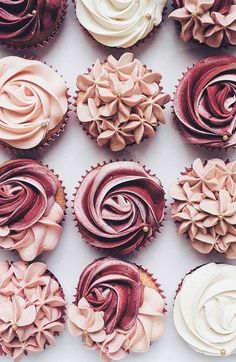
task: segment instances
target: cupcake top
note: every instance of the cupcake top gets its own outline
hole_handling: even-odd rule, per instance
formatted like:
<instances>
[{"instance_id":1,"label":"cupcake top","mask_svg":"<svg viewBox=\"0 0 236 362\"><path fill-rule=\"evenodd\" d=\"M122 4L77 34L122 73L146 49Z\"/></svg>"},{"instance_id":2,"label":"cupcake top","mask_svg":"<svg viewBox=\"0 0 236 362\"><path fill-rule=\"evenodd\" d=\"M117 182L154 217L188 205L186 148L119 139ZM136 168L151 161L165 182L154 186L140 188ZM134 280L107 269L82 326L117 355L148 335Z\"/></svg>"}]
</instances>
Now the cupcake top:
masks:
<instances>
[{"instance_id":1,"label":"cupcake top","mask_svg":"<svg viewBox=\"0 0 236 362\"><path fill-rule=\"evenodd\" d=\"M106 361L122 359L126 357L128 352L144 352L148 351L151 342L158 340L162 334L165 326L165 302L159 291L156 283L144 270L132 264L113 258L105 258L96 260L86 268L81 275L77 289L75 303L70 306L68 313L68 327L72 335L77 336L81 336L86 347L90 349L95 349L99 351L102 360ZM145 285L144 278L149 279L149 286Z\"/></svg>"},{"instance_id":2,"label":"cupcake top","mask_svg":"<svg viewBox=\"0 0 236 362\"><path fill-rule=\"evenodd\" d=\"M135 162L121 161L97 166L87 173L76 192L74 203L74 210L78 226L81 233L84 238L89 244L98 248L114 251L120 254L127 254L145 245L160 227L164 217L165 200L164 196L164 192L160 182L155 176L151 176L142 166Z\"/></svg>"},{"instance_id":3,"label":"cupcake top","mask_svg":"<svg viewBox=\"0 0 236 362\"><path fill-rule=\"evenodd\" d=\"M54 71L50 67L39 61L25 59L13 56L0 59L0 141L17 149L30 149L40 145L53 136L51 132L58 131L66 115L68 106L67 97L67 88L65 83L61 77Z\"/></svg>"},{"instance_id":4,"label":"cupcake top","mask_svg":"<svg viewBox=\"0 0 236 362\"><path fill-rule=\"evenodd\" d=\"M179 235L186 234L190 238L193 248L202 253L208 253L215 249L220 253L224 253L227 258L236 258L236 161L230 162L225 162L219 159L212 159L204 163L200 159L196 159L193 163L192 167L186 170L179 179L177 183L170 188L170 194L174 200L172 207L172 216L177 222Z\"/></svg>"},{"instance_id":5,"label":"cupcake top","mask_svg":"<svg viewBox=\"0 0 236 362\"><path fill-rule=\"evenodd\" d=\"M221 55L203 59L185 73L177 88L174 99L174 109L177 119L177 124L182 134L189 143L207 146L214 148L226 148L236 145L236 126L235 122L236 112L236 57L229 55Z\"/></svg>"},{"instance_id":6,"label":"cupcake top","mask_svg":"<svg viewBox=\"0 0 236 362\"><path fill-rule=\"evenodd\" d=\"M92 36L97 42L110 47L114 47L127 48L132 46L145 37L157 26L162 22L162 14L167 1L168 0L129 0L125 1L119 0L115 1L105 0L101 1L95 0L82 0L84 1L75 0L77 18L81 24Z\"/></svg>"},{"instance_id":7,"label":"cupcake top","mask_svg":"<svg viewBox=\"0 0 236 362\"><path fill-rule=\"evenodd\" d=\"M48 168L37 161L28 159L15 159L17 160L8 161L0 165L0 248L8 250L17 250L20 256L23 260L30 261L40 254L44 251L53 250L56 246L59 240L62 230L61 223L64 217L65 199L64 191L60 182L56 176Z\"/></svg>"},{"instance_id":8,"label":"cupcake top","mask_svg":"<svg viewBox=\"0 0 236 362\"><path fill-rule=\"evenodd\" d=\"M77 79L78 94L77 103L77 111L78 117L87 131L97 142L99 146L108 146L113 151L120 151L130 144L138 144L145 138L149 136L154 136L156 128L160 122L165 124L165 118L163 112L164 105L169 102L170 96L163 93L160 85L160 81L162 77L159 73L154 73L145 66L130 53L125 53L117 61L113 56L109 56L105 63L98 60L92 68L87 74L79 75Z\"/></svg>"},{"instance_id":9,"label":"cupcake top","mask_svg":"<svg viewBox=\"0 0 236 362\"><path fill-rule=\"evenodd\" d=\"M17 362L25 355L32 353L37 353L43 351L47 345L55 345L56 341L54 337L64 329L64 325L65 303L63 290L57 280L47 269L47 265L39 262L28 265L21 261L10 263L6 261L0 261L0 312L1 332L0 347L2 355L8 355L12 356L14 361Z\"/></svg>"},{"instance_id":10,"label":"cupcake top","mask_svg":"<svg viewBox=\"0 0 236 362\"><path fill-rule=\"evenodd\" d=\"M51 33L58 19L58 14L59 16L62 0L19 0L21 1L10 0L6 1L2 0L0 2L0 12L1 16L0 21L0 41L10 43L24 45L32 45L38 43L43 33L47 34Z\"/></svg>"},{"instance_id":11,"label":"cupcake top","mask_svg":"<svg viewBox=\"0 0 236 362\"><path fill-rule=\"evenodd\" d=\"M236 289L236 267L232 265L211 263L200 267L186 276L183 281L174 303L174 321L176 329L182 338L197 352L212 356L228 356L236 353L236 324L235 315L236 303L235 299Z\"/></svg>"},{"instance_id":12,"label":"cupcake top","mask_svg":"<svg viewBox=\"0 0 236 362\"><path fill-rule=\"evenodd\" d=\"M200 43L204 43L213 48L218 48L223 45L236 45L236 0L210 0L206 1L202 0L174 0L174 4L175 10L168 16L179 23L181 31L181 39L186 42L193 39Z\"/></svg>"}]
</instances>

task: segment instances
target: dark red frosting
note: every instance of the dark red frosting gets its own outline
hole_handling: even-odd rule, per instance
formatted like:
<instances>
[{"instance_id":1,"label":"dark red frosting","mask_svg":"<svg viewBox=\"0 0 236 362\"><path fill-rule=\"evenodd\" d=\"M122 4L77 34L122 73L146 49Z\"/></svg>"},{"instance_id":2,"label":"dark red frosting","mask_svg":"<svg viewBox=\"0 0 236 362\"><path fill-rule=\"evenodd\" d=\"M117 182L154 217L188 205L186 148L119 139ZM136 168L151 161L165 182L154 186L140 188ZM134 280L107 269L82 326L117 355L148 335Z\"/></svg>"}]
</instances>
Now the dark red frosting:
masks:
<instances>
[{"instance_id":1,"label":"dark red frosting","mask_svg":"<svg viewBox=\"0 0 236 362\"><path fill-rule=\"evenodd\" d=\"M221 56L210 57L202 60L187 72L181 80L176 92L174 100L174 108L178 121L181 132L190 143L204 145L219 148L226 148L236 144L236 57L229 55L219 55Z\"/></svg>"},{"instance_id":2,"label":"dark red frosting","mask_svg":"<svg viewBox=\"0 0 236 362\"><path fill-rule=\"evenodd\" d=\"M138 314L139 309L143 302L143 287L141 282L138 268L134 265L114 258L104 258L95 260L91 265L87 266L81 275L78 285L76 298L75 302L77 306L79 300L84 297L95 311L103 311L106 331L108 335L113 332L115 328L120 328L124 330L129 330L134 324Z\"/></svg>"},{"instance_id":3,"label":"dark red frosting","mask_svg":"<svg viewBox=\"0 0 236 362\"><path fill-rule=\"evenodd\" d=\"M232 5L234 4L234 0L215 0L213 5L211 9L211 12L215 11L223 14L227 14L228 13L231 6ZM184 7L185 3L185 0L174 0L174 6L175 8L179 8Z\"/></svg>"},{"instance_id":4,"label":"dark red frosting","mask_svg":"<svg viewBox=\"0 0 236 362\"><path fill-rule=\"evenodd\" d=\"M58 16L59 10L61 6L61 0L0 0L0 40L7 41L11 41L23 43L26 42L26 43L38 38L41 32L51 32L53 29Z\"/></svg>"}]
</instances>

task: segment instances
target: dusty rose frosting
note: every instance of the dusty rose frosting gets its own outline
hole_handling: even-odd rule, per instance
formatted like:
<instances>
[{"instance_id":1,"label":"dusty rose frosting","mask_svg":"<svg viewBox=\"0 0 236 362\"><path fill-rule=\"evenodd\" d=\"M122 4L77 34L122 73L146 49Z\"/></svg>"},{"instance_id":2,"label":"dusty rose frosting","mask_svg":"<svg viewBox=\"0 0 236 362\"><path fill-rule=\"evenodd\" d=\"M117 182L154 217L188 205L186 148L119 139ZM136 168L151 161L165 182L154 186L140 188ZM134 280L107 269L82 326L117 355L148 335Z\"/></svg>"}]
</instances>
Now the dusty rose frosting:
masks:
<instances>
[{"instance_id":1,"label":"dusty rose frosting","mask_svg":"<svg viewBox=\"0 0 236 362\"><path fill-rule=\"evenodd\" d=\"M61 287L53 275L47 271L47 265L39 262L28 265L21 261L10 263L3 260L0 264L0 346L2 354L12 355L14 362L18 362L25 354L43 351L46 345L55 345L55 335L64 330L64 322L63 317L65 310L65 303L63 291Z\"/></svg>"},{"instance_id":2,"label":"dusty rose frosting","mask_svg":"<svg viewBox=\"0 0 236 362\"><path fill-rule=\"evenodd\" d=\"M176 91L174 102L174 109L178 122L178 126L182 134L190 143L203 145L218 148L227 148L236 144L236 125L235 121L236 113L236 57L229 55L219 55L221 56L210 57L202 60L187 72L182 79Z\"/></svg>"},{"instance_id":3,"label":"dusty rose frosting","mask_svg":"<svg viewBox=\"0 0 236 362\"><path fill-rule=\"evenodd\" d=\"M75 304L71 305L68 312L68 327L72 335L77 336L82 336L83 342L87 348L98 350L103 361L119 360L125 358L128 352L145 352L149 349L151 342L158 340L163 333L165 325L165 317L164 313L165 303L162 297L156 290L143 286L140 280L139 269L135 265L112 258L103 258L95 261L85 269L81 276L77 290ZM114 327L111 330L111 320ZM115 321L113 317L116 313Z\"/></svg>"},{"instance_id":4,"label":"dusty rose frosting","mask_svg":"<svg viewBox=\"0 0 236 362\"><path fill-rule=\"evenodd\" d=\"M132 53L125 53L117 61L113 56L109 56L107 60L103 64L99 59L87 74L79 75L77 79L77 86L79 90L77 105L77 111L78 117L81 122L90 135L95 138L99 146L108 145L112 151L119 151L125 148L129 144L139 144L146 136L154 136L156 128L159 122L165 123L165 118L163 112L164 105L169 102L170 96L163 93L160 85L161 75L148 70L139 60L135 59Z\"/></svg>"},{"instance_id":5,"label":"dusty rose frosting","mask_svg":"<svg viewBox=\"0 0 236 362\"><path fill-rule=\"evenodd\" d=\"M164 192L160 182L155 176L151 176L142 166L135 162L121 161L100 165L91 170L83 179L76 193L74 203L74 210L78 226L81 233L85 240L91 245L100 248L114 250L121 254L127 254L137 249L145 244L154 234L159 229L164 217L164 211L165 205Z\"/></svg>"},{"instance_id":6,"label":"dusty rose frosting","mask_svg":"<svg viewBox=\"0 0 236 362\"><path fill-rule=\"evenodd\" d=\"M190 239L194 248L202 253L208 253L214 249L223 254L228 258L236 259L236 165L236 161L230 162L225 162L219 159L212 159L204 163L199 159L196 159L193 163L192 167L182 174L177 183L170 188L170 195L174 198L174 202L172 206L172 216L177 222L179 235L186 234Z\"/></svg>"},{"instance_id":7,"label":"dusty rose frosting","mask_svg":"<svg viewBox=\"0 0 236 362\"><path fill-rule=\"evenodd\" d=\"M40 254L44 251L53 250L56 246L62 231L61 223L64 216L64 212L61 206L54 200L59 186L59 182L56 176L46 167L42 165L37 161L26 159L18 159L1 164L0 169L0 247L7 250L17 250L20 256L23 260L30 261Z\"/></svg>"},{"instance_id":8,"label":"dusty rose frosting","mask_svg":"<svg viewBox=\"0 0 236 362\"><path fill-rule=\"evenodd\" d=\"M61 5L61 0L21 0L17 1L13 0L0 0L0 40L3 41L12 42L15 44L20 43L21 45L30 43L35 40L37 42L42 32L50 33L54 27L57 20Z\"/></svg>"},{"instance_id":9,"label":"dusty rose frosting","mask_svg":"<svg viewBox=\"0 0 236 362\"><path fill-rule=\"evenodd\" d=\"M220 0L174 0L175 10L168 16L175 20L180 24L181 30L181 38L184 42L194 39L201 43L204 43L211 47L216 48L220 47L222 45L236 45L236 0L228 0L224 1Z\"/></svg>"},{"instance_id":10,"label":"dusty rose frosting","mask_svg":"<svg viewBox=\"0 0 236 362\"><path fill-rule=\"evenodd\" d=\"M40 61L24 59L19 57L9 56L0 60L0 140L9 145L19 149L30 149L37 146L46 138L48 133L59 125L63 120L68 108L67 95L67 88L65 83L61 77L51 68Z\"/></svg>"}]
</instances>

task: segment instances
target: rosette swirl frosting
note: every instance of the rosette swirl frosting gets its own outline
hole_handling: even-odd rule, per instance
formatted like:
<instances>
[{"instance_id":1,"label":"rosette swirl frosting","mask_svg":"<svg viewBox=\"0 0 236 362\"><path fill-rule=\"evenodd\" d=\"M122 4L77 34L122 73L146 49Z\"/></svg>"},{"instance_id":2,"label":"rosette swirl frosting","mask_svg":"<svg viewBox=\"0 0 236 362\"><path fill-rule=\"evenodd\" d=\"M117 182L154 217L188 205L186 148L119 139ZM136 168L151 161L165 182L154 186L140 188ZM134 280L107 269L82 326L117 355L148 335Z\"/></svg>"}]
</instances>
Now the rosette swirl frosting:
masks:
<instances>
[{"instance_id":1,"label":"rosette swirl frosting","mask_svg":"<svg viewBox=\"0 0 236 362\"><path fill-rule=\"evenodd\" d=\"M39 61L33 60L29 60L13 56L0 59L0 140L5 143L16 148L23 149L30 149L37 146L46 139L48 135L58 128L63 121L67 111L68 106L67 97L67 88L65 83L61 77L54 71L50 67Z\"/></svg>"},{"instance_id":2,"label":"rosette swirl frosting","mask_svg":"<svg viewBox=\"0 0 236 362\"><path fill-rule=\"evenodd\" d=\"M9 250L17 250L23 260L32 260L44 251L55 249L62 231L62 226L59 224L63 221L64 213L62 208L56 201L56 197L60 183L57 178L48 168L33 160L25 159L19 159L3 163L0 167L0 247Z\"/></svg>"},{"instance_id":3,"label":"rosette swirl frosting","mask_svg":"<svg viewBox=\"0 0 236 362\"><path fill-rule=\"evenodd\" d=\"M235 301L236 287L235 283L236 277L236 267L231 265L210 263L197 269L185 277L179 292L176 297L174 307L174 322L177 330L180 335L195 351L212 356L228 356L236 353L236 299Z\"/></svg>"},{"instance_id":4,"label":"rosette swirl frosting","mask_svg":"<svg viewBox=\"0 0 236 362\"><path fill-rule=\"evenodd\" d=\"M115 1L105 0L101 1L95 0L90 1L88 0L75 0L77 17L83 27L92 35L95 40L104 45L111 47L116 47L127 48L132 46L140 40L146 37L153 29L161 23L162 19L162 14L167 1L165 0L124 0L113 0Z\"/></svg>"},{"instance_id":5,"label":"rosette swirl frosting","mask_svg":"<svg viewBox=\"0 0 236 362\"><path fill-rule=\"evenodd\" d=\"M229 55L219 55L221 56L210 57L202 60L187 72L182 79L176 91L174 102L174 110L178 120L178 125L182 134L190 143L204 145L217 148L225 148L236 145L236 57Z\"/></svg>"},{"instance_id":6,"label":"rosette swirl frosting","mask_svg":"<svg viewBox=\"0 0 236 362\"><path fill-rule=\"evenodd\" d=\"M142 166L135 162L120 161L95 167L85 176L76 193L74 203L74 210L80 232L87 242L91 245L100 248L114 250L122 254L127 254L144 245L159 228L164 217L164 211L165 205L164 192L159 180L155 176L151 176Z\"/></svg>"},{"instance_id":7,"label":"rosette swirl frosting","mask_svg":"<svg viewBox=\"0 0 236 362\"><path fill-rule=\"evenodd\" d=\"M44 32L51 33L57 20L61 5L61 0L20 0L16 1L12 0L0 0L0 40L5 41L14 41L14 44L20 42L21 45L25 43L26 44L39 40L40 35Z\"/></svg>"}]
</instances>

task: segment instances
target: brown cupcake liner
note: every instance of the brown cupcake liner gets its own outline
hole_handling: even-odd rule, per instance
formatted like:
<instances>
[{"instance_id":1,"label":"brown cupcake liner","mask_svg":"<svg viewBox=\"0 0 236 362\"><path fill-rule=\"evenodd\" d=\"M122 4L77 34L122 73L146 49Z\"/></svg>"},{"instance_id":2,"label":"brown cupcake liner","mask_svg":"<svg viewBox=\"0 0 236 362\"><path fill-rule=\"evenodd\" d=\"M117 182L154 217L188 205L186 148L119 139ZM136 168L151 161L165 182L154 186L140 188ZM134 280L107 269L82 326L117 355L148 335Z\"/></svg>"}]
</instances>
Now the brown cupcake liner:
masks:
<instances>
[{"instance_id":1,"label":"brown cupcake liner","mask_svg":"<svg viewBox=\"0 0 236 362\"><path fill-rule=\"evenodd\" d=\"M13 42L1 41L0 42L1 45L6 46L9 50L9 48L14 50L23 49L42 48L45 46L49 45L52 41L55 41L55 37L61 28L67 12L68 4L67 0L62 0L61 5L59 12L61 13L58 16L58 18L55 23L51 33L45 39L40 41L36 43L28 44L19 44L19 45Z\"/></svg>"},{"instance_id":2,"label":"brown cupcake liner","mask_svg":"<svg viewBox=\"0 0 236 362\"><path fill-rule=\"evenodd\" d=\"M83 241L91 247L95 249L99 252L103 252L107 256L118 257L122 258L128 255L134 255L138 253L140 249L145 248L148 244L148 246L155 240L158 233L161 234L164 224L166 218L167 200L165 196L166 194L163 187L161 180L155 175L157 174L150 172L152 171L145 166L146 165L142 166L147 173L151 176L157 178L163 190L164 194L164 199L165 203L164 210L164 215L162 220L156 230L152 230L152 234L146 238L147 239L133 250L133 251L126 254L122 254L117 248L104 248L95 246L90 244L86 239L81 232L78 221L75 214L74 205L75 198L82 183L87 175L93 170L108 164L121 161L127 161L125 158L124 159L120 159L105 161L102 162L90 167L90 169L85 171L85 174L80 177L82 178L78 181L78 185L75 187L75 191L72 196L72 210L73 220L78 231L81 236ZM128 161L135 162L141 165L140 161L135 161L132 159L128 160Z\"/></svg>"}]
</instances>

